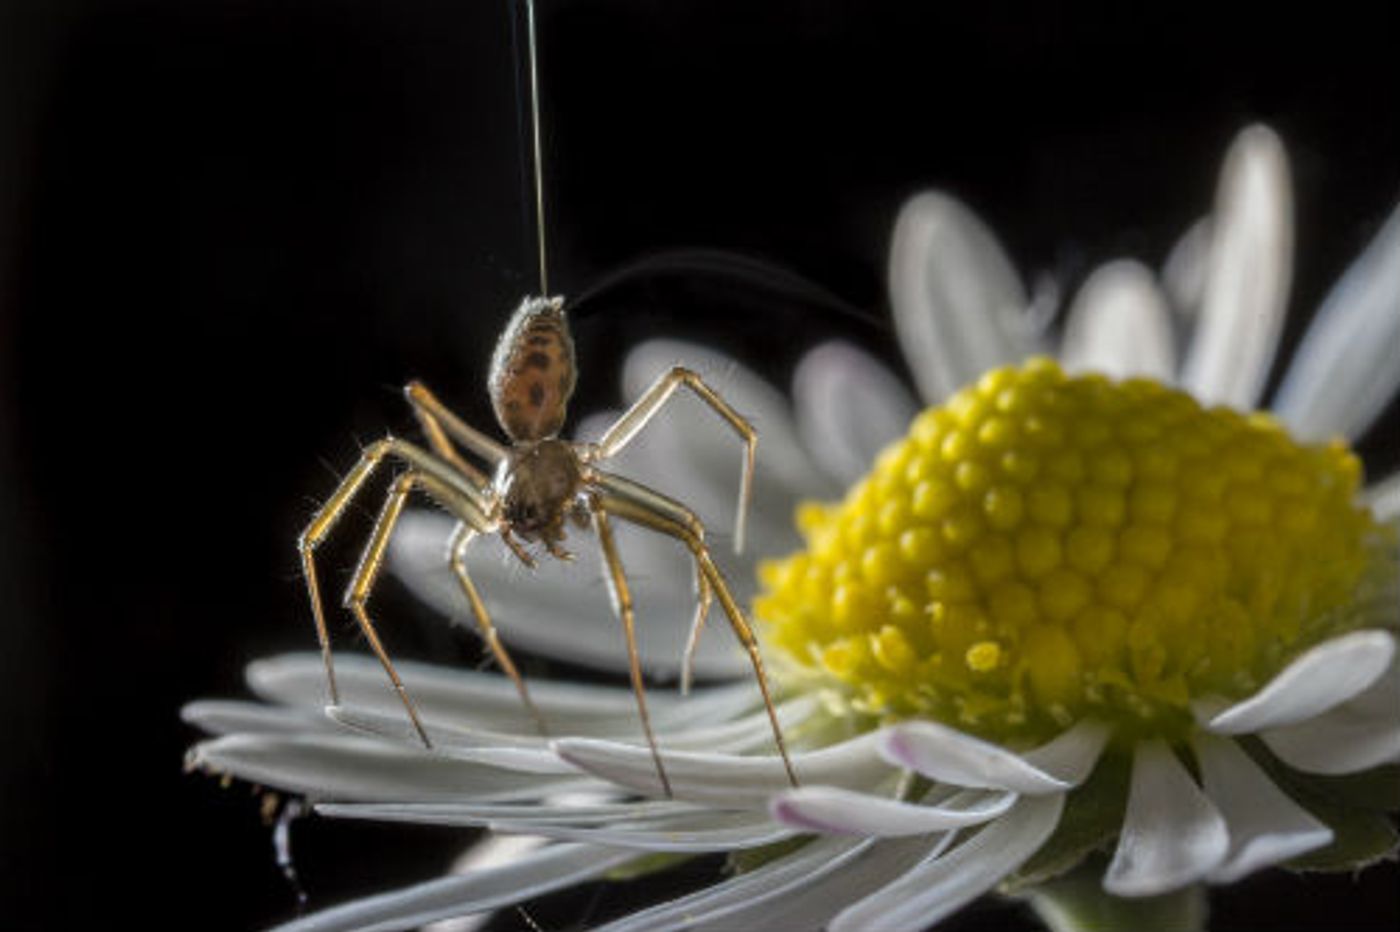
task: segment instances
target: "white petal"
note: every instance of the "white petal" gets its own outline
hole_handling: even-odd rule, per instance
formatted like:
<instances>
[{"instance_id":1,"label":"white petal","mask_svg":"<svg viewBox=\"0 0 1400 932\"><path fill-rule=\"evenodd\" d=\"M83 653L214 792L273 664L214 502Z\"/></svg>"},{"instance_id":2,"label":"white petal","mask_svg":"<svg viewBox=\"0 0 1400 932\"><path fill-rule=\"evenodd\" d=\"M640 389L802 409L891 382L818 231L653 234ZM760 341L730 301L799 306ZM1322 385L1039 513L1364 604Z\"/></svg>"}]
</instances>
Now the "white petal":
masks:
<instances>
[{"instance_id":1,"label":"white petal","mask_svg":"<svg viewBox=\"0 0 1400 932\"><path fill-rule=\"evenodd\" d=\"M1299 656L1256 694L1203 722L1204 727L1217 734L1236 735L1293 724L1316 716L1356 696L1376 681L1390 664L1395 654L1395 640L1389 633L1375 630L1353 632L1322 643Z\"/></svg>"},{"instance_id":2,"label":"white petal","mask_svg":"<svg viewBox=\"0 0 1400 932\"><path fill-rule=\"evenodd\" d=\"M432 754L461 761L472 762L524 773L565 775L576 774L577 770L558 758L549 748L545 738L506 736L455 728L432 719L423 719L422 724L432 743ZM396 715L353 708L330 706L325 712L332 721L355 731L409 745L421 743L417 733L401 711Z\"/></svg>"},{"instance_id":3,"label":"white petal","mask_svg":"<svg viewBox=\"0 0 1400 932\"><path fill-rule=\"evenodd\" d=\"M879 751L882 757L898 766L914 770L931 779L966 787L1008 790L1029 795L1061 793L1074 785L1038 768L1023 757L1002 747L934 722L915 721L892 726L876 733L880 740Z\"/></svg>"},{"instance_id":4,"label":"white petal","mask_svg":"<svg viewBox=\"0 0 1400 932\"><path fill-rule=\"evenodd\" d=\"M611 611L594 538L584 535L571 542L578 560L570 565L546 557L534 571L526 570L495 536L478 540L468 552L468 567L502 638L508 644L583 665L614 672L626 672L627 654L621 624ZM644 669L672 676L678 670L694 607L689 562L680 545L651 534L639 539L629 525L618 526L619 544L633 589L638 620L638 647ZM389 566L418 597L475 631L471 609L443 554L453 523L441 515L410 511L401 518L390 548ZM698 677L741 676L749 662L730 635L717 632L701 641L694 660ZM735 586L735 597L745 602L753 588L747 577L730 576L731 581L744 580L745 586Z\"/></svg>"},{"instance_id":5,"label":"white petal","mask_svg":"<svg viewBox=\"0 0 1400 932\"><path fill-rule=\"evenodd\" d=\"M1067 319L1060 354L1065 368L1073 372L1098 372L1113 378L1145 376L1170 384L1175 370L1175 348L1168 307L1150 271L1137 261L1121 260L1099 267L1082 287Z\"/></svg>"},{"instance_id":6,"label":"white petal","mask_svg":"<svg viewBox=\"0 0 1400 932\"><path fill-rule=\"evenodd\" d=\"M772 822L763 813L726 811L667 801L647 801L582 806L546 803L529 804L322 804L316 812L328 816L451 826L485 826L496 832L523 834L654 851L687 851L700 852L758 847L785 840L797 834L793 829Z\"/></svg>"},{"instance_id":7,"label":"white petal","mask_svg":"<svg viewBox=\"0 0 1400 932\"><path fill-rule=\"evenodd\" d=\"M1204 792L1226 821L1229 837L1229 850L1223 863L1207 876L1214 883L1232 883L1254 871L1286 860L1332 842L1333 832L1292 800L1232 741L1197 732L1193 737L1193 747L1200 766Z\"/></svg>"},{"instance_id":8,"label":"white petal","mask_svg":"<svg viewBox=\"0 0 1400 932\"><path fill-rule=\"evenodd\" d=\"M1290 282L1293 239L1292 203L1286 154L1278 137L1266 127L1255 125L1240 133L1227 154L1217 193L1211 249L1200 320L1183 366L1182 385L1204 402L1224 404L1245 410L1254 408L1268 376L1284 315Z\"/></svg>"},{"instance_id":9,"label":"white petal","mask_svg":"<svg viewBox=\"0 0 1400 932\"><path fill-rule=\"evenodd\" d=\"M1392 664L1391 668L1373 685L1355 698L1314 718L1293 725L1261 732L1260 737L1277 756L1290 766L1306 772L1335 775L1362 771L1386 763L1400 763L1400 664Z\"/></svg>"},{"instance_id":10,"label":"white petal","mask_svg":"<svg viewBox=\"0 0 1400 932\"><path fill-rule=\"evenodd\" d=\"M833 834L895 836L930 833L984 823L1005 813L1016 801L1018 795L1007 792L991 793L976 791L964 791L936 804L919 804L824 786L805 786L784 791L773 798L769 807L772 817L780 822L802 830Z\"/></svg>"},{"instance_id":11,"label":"white petal","mask_svg":"<svg viewBox=\"0 0 1400 932\"><path fill-rule=\"evenodd\" d=\"M537 735L536 724L523 707L511 680L504 675L404 661L395 664L407 691L424 717L468 728L527 737ZM530 695L551 728L557 734L629 735L638 733L636 699L630 689L550 680L530 680ZM248 666L246 673L252 691L271 701L320 709L325 701L325 674L319 654L288 654L257 661ZM671 730L692 719L715 723L727 721L754 708L760 702L758 690L749 683L697 690L685 698L663 689L648 692L649 705L658 730ZM402 714L403 706L376 659L357 654L337 655L336 668L342 703L362 711Z\"/></svg>"},{"instance_id":12,"label":"white petal","mask_svg":"<svg viewBox=\"0 0 1400 932\"><path fill-rule=\"evenodd\" d=\"M1400 208L1393 213L1375 239L1335 285L1311 323L1272 406L1293 432L1304 439L1321 440L1337 434L1358 438L1392 399L1400 382Z\"/></svg>"},{"instance_id":13,"label":"white petal","mask_svg":"<svg viewBox=\"0 0 1400 932\"><path fill-rule=\"evenodd\" d=\"M758 928L762 926L734 925L735 913L751 909L780 897L789 898L796 892L807 897L807 887L836 873L844 885L847 864L871 846L872 842L833 838L818 840L784 856L697 892L624 917L601 928L597 932L651 932L694 927L703 923L724 919L729 928Z\"/></svg>"},{"instance_id":14,"label":"white petal","mask_svg":"<svg viewBox=\"0 0 1400 932\"><path fill-rule=\"evenodd\" d=\"M1035 350L1031 340L1019 329L1018 318L1029 304L1021 281L990 230L964 205L943 193L927 192L910 199L901 209L893 234L889 272L889 285L896 329L912 374L926 404L937 403L990 368L1018 361Z\"/></svg>"},{"instance_id":15,"label":"white petal","mask_svg":"<svg viewBox=\"0 0 1400 932\"><path fill-rule=\"evenodd\" d=\"M775 755L760 757L742 757L691 752L663 752L663 760L674 798L734 807L763 808L772 793L791 786L780 758ZM872 787L891 774L890 768L875 754L875 733L813 751L791 755L799 780L814 784L828 784L856 789ZM657 796L663 792L648 748L581 738L554 741L556 752L570 762L605 779Z\"/></svg>"},{"instance_id":16,"label":"white petal","mask_svg":"<svg viewBox=\"0 0 1400 932\"><path fill-rule=\"evenodd\" d=\"M1189 322L1196 317L1203 297L1211 248L1211 224L1208 216L1193 223L1174 245L1162 266L1161 275L1162 284L1177 316Z\"/></svg>"},{"instance_id":17,"label":"white petal","mask_svg":"<svg viewBox=\"0 0 1400 932\"><path fill-rule=\"evenodd\" d=\"M499 800L526 798L598 784L586 778L539 777L457 760L376 740L336 736L234 735L198 744L191 753L191 763L252 782L304 795L316 800L377 800L430 801Z\"/></svg>"},{"instance_id":18,"label":"white petal","mask_svg":"<svg viewBox=\"0 0 1400 932\"><path fill-rule=\"evenodd\" d=\"M681 750L702 750L714 753L733 754L751 750L768 751L774 739L771 722L765 709L761 707L749 715L730 721L712 725L701 724L682 730L672 729L660 739L665 747ZM777 704L775 710L780 726L785 732L796 728L816 711L820 704L820 697L808 693ZM701 722L707 721L691 715L692 721Z\"/></svg>"},{"instance_id":19,"label":"white petal","mask_svg":"<svg viewBox=\"0 0 1400 932\"><path fill-rule=\"evenodd\" d=\"M686 852L713 852L756 848L787 840L798 834L795 830L751 815L742 818L713 813L654 820L644 824L625 824L596 827L569 826L528 820L520 822L502 821L490 823L491 831L545 835L554 839L577 841L649 851Z\"/></svg>"},{"instance_id":20,"label":"white petal","mask_svg":"<svg viewBox=\"0 0 1400 932\"><path fill-rule=\"evenodd\" d=\"M278 932L332 932L336 930L367 932L413 928L436 920L504 906L588 880L636 858L636 853L583 845L557 844L535 851L506 866L485 869L462 876L447 877L335 907L276 928Z\"/></svg>"},{"instance_id":21,"label":"white petal","mask_svg":"<svg viewBox=\"0 0 1400 932\"><path fill-rule=\"evenodd\" d=\"M1126 815L1115 854L1104 878L1104 889L1115 896L1136 897L1159 895L1200 880L1216 869L1225 859L1230 842L1225 821L1164 741L1152 740L1139 743L1135 753Z\"/></svg>"},{"instance_id":22,"label":"white petal","mask_svg":"<svg viewBox=\"0 0 1400 932\"><path fill-rule=\"evenodd\" d=\"M924 860L892 883L846 908L830 923L830 932L885 932L926 929L990 889L1034 854L1054 831L1064 806L1064 795L1022 799L1006 816L989 825L942 857Z\"/></svg>"},{"instance_id":23,"label":"white petal","mask_svg":"<svg viewBox=\"0 0 1400 932\"><path fill-rule=\"evenodd\" d=\"M1389 522L1400 519L1400 471L1370 486L1363 492L1362 499L1372 510L1377 520Z\"/></svg>"},{"instance_id":24,"label":"white petal","mask_svg":"<svg viewBox=\"0 0 1400 932\"><path fill-rule=\"evenodd\" d=\"M1078 786L1091 774L1113 731L1106 723L1093 719L1083 719L1045 744L1023 753L1022 758L1034 767L1072 786Z\"/></svg>"},{"instance_id":25,"label":"white petal","mask_svg":"<svg viewBox=\"0 0 1400 932\"><path fill-rule=\"evenodd\" d=\"M828 475L845 487L868 472L878 451L904 433L917 410L915 401L888 369L866 353L847 343L832 341L815 348L804 356L794 375L793 392L798 426L808 449Z\"/></svg>"},{"instance_id":26,"label":"white petal","mask_svg":"<svg viewBox=\"0 0 1400 932\"><path fill-rule=\"evenodd\" d=\"M508 865L546 845L546 840L538 837L485 835L471 846L454 861L449 871L451 875L461 876L471 871ZM473 932L484 927L491 920L491 913L487 912L466 916L460 916L433 922L423 927L424 932Z\"/></svg>"},{"instance_id":27,"label":"white petal","mask_svg":"<svg viewBox=\"0 0 1400 932\"><path fill-rule=\"evenodd\" d=\"M217 700L200 700L186 704L181 710L182 721L216 735L248 732L259 733L301 733L309 731L328 731L332 730L321 714L305 708L290 708L243 701Z\"/></svg>"}]
</instances>

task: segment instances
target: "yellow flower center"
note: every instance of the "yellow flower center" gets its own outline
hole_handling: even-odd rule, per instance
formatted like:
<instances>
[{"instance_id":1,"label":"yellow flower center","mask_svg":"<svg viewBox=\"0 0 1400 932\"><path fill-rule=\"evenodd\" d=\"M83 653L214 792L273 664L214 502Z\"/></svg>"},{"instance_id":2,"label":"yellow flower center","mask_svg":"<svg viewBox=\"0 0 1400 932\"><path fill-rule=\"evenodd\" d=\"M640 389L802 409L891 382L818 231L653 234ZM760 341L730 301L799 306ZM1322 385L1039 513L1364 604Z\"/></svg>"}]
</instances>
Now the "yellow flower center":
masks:
<instances>
[{"instance_id":1,"label":"yellow flower center","mask_svg":"<svg viewBox=\"0 0 1400 932\"><path fill-rule=\"evenodd\" d=\"M1143 378L1114 383L1100 376L1068 377L1049 359L989 373L939 408L925 410L837 505L803 503L796 516L808 549L759 566L763 590L754 607L780 657L780 675L825 686L839 709L883 718L930 716L990 737L1039 740L1087 713L1109 718L1131 733L1177 733L1189 723L1188 701L1203 695L1247 696L1306 646L1374 619L1374 596L1395 573L1394 535L1355 503L1361 464L1342 443L1300 446L1269 416L1203 408L1188 395Z\"/></svg>"}]
</instances>

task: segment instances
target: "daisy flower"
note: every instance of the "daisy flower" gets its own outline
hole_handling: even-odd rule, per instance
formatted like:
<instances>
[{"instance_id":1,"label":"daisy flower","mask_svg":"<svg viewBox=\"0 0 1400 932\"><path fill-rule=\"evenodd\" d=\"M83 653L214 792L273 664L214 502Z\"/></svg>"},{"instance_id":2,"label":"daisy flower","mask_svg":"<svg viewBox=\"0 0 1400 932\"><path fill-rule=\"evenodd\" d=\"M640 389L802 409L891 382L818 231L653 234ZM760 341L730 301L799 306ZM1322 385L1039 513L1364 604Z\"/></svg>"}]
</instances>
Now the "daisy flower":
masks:
<instances>
[{"instance_id":1,"label":"daisy flower","mask_svg":"<svg viewBox=\"0 0 1400 932\"><path fill-rule=\"evenodd\" d=\"M1372 423L1400 384L1400 212L1394 213L1316 313L1266 414L1256 411L1275 355L1288 297L1293 234L1286 155L1271 130L1250 127L1227 153L1213 213L1184 236L1158 276L1134 261L1108 263L1088 278L1055 334L1038 324L1020 279L987 227L949 195L924 193L905 205L894 231L889 279L897 332L921 399L865 353L841 343L812 350L796 371L792 401L720 355L677 343L649 343L630 354L624 381L633 394L679 358L722 383L725 395L757 423L763 441L750 535L758 570L730 556L725 570L760 622L801 787L790 788L752 684L707 686L688 698L654 694L652 715L674 796L663 795L627 688L535 680L530 689L556 738L540 739L504 676L401 664L436 750L420 749L372 658L339 660L344 704L325 713L322 663L310 653L253 664L248 682L265 703L198 702L185 717L218 736L192 749L197 765L311 798L322 815L491 828L460 873L325 910L292 924L293 929L400 928L493 910L586 880L637 875L698 852L729 852L733 871L723 881L613 921L607 929L732 928L922 929L993 889L1026 897L1052 927L1201 925L1203 885L1229 883L1263 867L1354 869L1392 853L1400 740L1398 476L1363 489L1360 462L1346 445ZM526 574L485 547L471 566L509 640L540 653L618 671L626 661L593 561ZM678 416L652 426L621 469L678 495L707 519L726 513L733 496L733 445L705 422ZM675 673L689 622L690 576L683 554L629 540L644 658L659 677ZM441 558L448 522L424 513L404 522L391 565L424 598L458 619L470 617ZM694 661L701 678L743 677L745 661L722 632L708 632Z\"/></svg>"}]
</instances>

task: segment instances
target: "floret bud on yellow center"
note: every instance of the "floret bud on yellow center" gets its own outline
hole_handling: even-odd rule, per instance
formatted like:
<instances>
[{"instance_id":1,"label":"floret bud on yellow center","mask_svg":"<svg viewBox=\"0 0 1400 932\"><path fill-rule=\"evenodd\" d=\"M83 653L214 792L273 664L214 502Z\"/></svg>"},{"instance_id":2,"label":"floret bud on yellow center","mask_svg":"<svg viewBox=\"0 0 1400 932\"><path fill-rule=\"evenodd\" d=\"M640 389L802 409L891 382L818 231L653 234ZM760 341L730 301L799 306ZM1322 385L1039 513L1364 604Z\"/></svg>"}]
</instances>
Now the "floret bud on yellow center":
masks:
<instances>
[{"instance_id":1,"label":"floret bud on yellow center","mask_svg":"<svg viewBox=\"0 0 1400 932\"><path fill-rule=\"evenodd\" d=\"M1394 534L1355 502L1362 470L1344 444L1300 445L1267 415L1204 408L1188 395L1150 380L1067 376L1050 360L991 372L941 406L923 412L837 505L803 504L796 517L807 549L761 565L756 613L790 675L818 680L844 708L883 719L929 716L990 737L1044 738L1086 714L1109 718L1130 733L1177 734L1188 726L1190 700L1207 694L1238 698L1253 692L1301 650L1337 633L1371 623L1377 594L1396 579Z\"/></svg>"}]
</instances>

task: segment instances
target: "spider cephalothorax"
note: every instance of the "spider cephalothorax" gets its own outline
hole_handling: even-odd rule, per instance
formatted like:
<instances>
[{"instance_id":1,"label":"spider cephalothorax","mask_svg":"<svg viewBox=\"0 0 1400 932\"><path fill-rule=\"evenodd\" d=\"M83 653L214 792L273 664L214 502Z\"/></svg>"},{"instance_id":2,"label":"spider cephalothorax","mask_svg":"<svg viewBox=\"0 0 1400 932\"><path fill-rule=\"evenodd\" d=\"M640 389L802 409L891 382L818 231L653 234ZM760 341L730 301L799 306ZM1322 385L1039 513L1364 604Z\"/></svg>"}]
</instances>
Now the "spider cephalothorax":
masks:
<instances>
[{"instance_id":1,"label":"spider cephalothorax","mask_svg":"<svg viewBox=\"0 0 1400 932\"><path fill-rule=\"evenodd\" d=\"M579 457L570 443L556 439L547 439L533 443L517 445L504 462L494 484L501 501L501 512L505 525L503 533L512 533L526 541L541 541L553 555L567 559L567 553L558 547L566 535L565 520L572 517L581 527L587 527L588 505L583 498L584 476Z\"/></svg>"}]
</instances>

